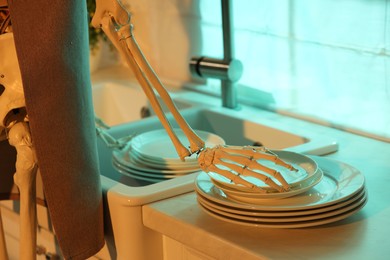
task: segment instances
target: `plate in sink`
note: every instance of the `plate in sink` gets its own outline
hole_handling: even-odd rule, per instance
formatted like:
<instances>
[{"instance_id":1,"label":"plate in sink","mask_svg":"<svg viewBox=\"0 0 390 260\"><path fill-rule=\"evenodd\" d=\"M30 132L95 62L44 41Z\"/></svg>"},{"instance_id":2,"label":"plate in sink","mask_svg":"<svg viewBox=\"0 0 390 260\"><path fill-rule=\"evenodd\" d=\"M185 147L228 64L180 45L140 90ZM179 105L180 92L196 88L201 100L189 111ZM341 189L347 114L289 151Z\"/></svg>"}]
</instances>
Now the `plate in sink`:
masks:
<instances>
[{"instance_id":1,"label":"plate in sink","mask_svg":"<svg viewBox=\"0 0 390 260\"><path fill-rule=\"evenodd\" d=\"M199 167L188 168L178 169L163 169L165 168L158 169L149 167L145 165L139 164L133 157L129 156L123 156L120 152L114 151L112 160L118 165L121 165L122 169L126 169L130 171L142 173L156 174L159 175L165 175L169 174L174 175L180 175L185 174L196 171L199 171Z\"/></svg>"},{"instance_id":2,"label":"plate in sink","mask_svg":"<svg viewBox=\"0 0 390 260\"><path fill-rule=\"evenodd\" d=\"M137 136L132 139L132 147L133 151L146 160L152 161L156 163L170 163L179 164L183 163L180 159L171 140L168 135L165 129L161 129L144 133ZM209 132L199 130L195 130L196 134L205 142L206 147L212 147L218 145L222 145L226 142L219 136ZM185 147L189 147L190 145L188 140L183 131L179 129L173 129L178 138ZM197 160L196 156L186 158L186 162L194 163L197 164Z\"/></svg>"}]
</instances>

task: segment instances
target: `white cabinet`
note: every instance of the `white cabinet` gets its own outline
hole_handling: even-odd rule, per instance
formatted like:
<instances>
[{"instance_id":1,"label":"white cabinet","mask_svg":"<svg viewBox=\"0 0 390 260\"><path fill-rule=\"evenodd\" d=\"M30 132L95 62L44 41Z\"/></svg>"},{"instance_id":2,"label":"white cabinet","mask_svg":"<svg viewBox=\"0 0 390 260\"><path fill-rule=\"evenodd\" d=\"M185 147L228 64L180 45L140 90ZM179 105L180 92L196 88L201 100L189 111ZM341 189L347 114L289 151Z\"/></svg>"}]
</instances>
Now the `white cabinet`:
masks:
<instances>
[{"instance_id":1,"label":"white cabinet","mask_svg":"<svg viewBox=\"0 0 390 260\"><path fill-rule=\"evenodd\" d=\"M215 259L204 254L179 242L166 236L163 236L164 259L165 260L210 260Z\"/></svg>"}]
</instances>

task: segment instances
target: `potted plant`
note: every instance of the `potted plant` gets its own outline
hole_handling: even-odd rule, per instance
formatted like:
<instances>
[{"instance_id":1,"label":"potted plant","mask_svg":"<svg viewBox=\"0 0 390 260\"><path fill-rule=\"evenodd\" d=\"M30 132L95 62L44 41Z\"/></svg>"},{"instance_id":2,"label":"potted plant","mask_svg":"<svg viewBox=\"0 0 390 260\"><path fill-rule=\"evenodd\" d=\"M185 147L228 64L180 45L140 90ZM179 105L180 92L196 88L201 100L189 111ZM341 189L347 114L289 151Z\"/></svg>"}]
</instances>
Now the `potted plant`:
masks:
<instances>
[{"instance_id":1,"label":"potted plant","mask_svg":"<svg viewBox=\"0 0 390 260\"><path fill-rule=\"evenodd\" d=\"M95 71L100 68L109 66L118 63L118 57L117 53L108 38L105 34L101 28L95 28L91 25L91 21L95 13L96 5L96 0L87 0L87 4L89 28L89 37L90 59L90 69L91 73Z\"/></svg>"},{"instance_id":2,"label":"potted plant","mask_svg":"<svg viewBox=\"0 0 390 260\"><path fill-rule=\"evenodd\" d=\"M93 55L99 48L99 42L102 41L106 42L107 41L107 37L104 33L100 28L95 28L91 25L91 21L95 13L96 5L96 0L87 0L87 6L88 14L89 22L88 20L89 28L89 44L91 52Z\"/></svg>"}]
</instances>

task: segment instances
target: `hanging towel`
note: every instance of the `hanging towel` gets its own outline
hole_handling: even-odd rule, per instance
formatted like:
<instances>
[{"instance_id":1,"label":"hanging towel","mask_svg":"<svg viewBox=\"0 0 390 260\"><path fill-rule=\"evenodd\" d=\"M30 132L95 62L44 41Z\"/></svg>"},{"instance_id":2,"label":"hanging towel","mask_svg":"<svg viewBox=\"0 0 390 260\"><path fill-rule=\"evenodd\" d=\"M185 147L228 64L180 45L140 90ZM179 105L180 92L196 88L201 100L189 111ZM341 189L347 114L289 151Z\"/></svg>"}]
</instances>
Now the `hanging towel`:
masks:
<instances>
[{"instance_id":1,"label":"hanging towel","mask_svg":"<svg viewBox=\"0 0 390 260\"><path fill-rule=\"evenodd\" d=\"M67 259L85 259L97 253L104 244L102 194L99 173L89 68L89 55L86 2L77 0L55 0L51 1L37 0L8 0L16 48L21 72L32 137L36 150L47 205L51 219L63 256ZM9 159L13 161L13 153L8 152ZM3 151L8 150L2 146Z\"/></svg>"}]
</instances>

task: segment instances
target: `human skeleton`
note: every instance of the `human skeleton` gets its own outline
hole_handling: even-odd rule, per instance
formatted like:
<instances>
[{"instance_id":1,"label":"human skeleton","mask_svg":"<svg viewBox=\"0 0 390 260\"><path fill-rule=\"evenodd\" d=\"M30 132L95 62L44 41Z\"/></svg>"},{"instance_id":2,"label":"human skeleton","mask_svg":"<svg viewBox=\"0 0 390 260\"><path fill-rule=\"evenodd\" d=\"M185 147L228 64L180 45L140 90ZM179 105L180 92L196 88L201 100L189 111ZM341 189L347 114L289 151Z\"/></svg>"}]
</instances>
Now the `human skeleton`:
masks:
<instances>
[{"instance_id":1,"label":"human skeleton","mask_svg":"<svg viewBox=\"0 0 390 260\"><path fill-rule=\"evenodd\" d=\"M251 187L254 191L262 189L245 180L241 176L252 176L258 178L271 187L280 192L289 190L289 186L280 173L259 163L259 159L272 161L290 170L295 171L292 166L282 161L274 154L264 147L241 146L218 146L210 148L205 148L205 142L194 132L181 115L160 80L147 61L135 39L130 15L118 0L96 0L97 9L92 21L92 25L103 30L134 72L139 82L159 119L166 130L180 158L184 161L186 157L197 153L200 168L206 172L214 172L224 176L236 184ZM10 144L16 148L17 152L16 172L13 178L20 191L21 207L21 259L35 259L36 233L35 190L35 179L37 171L37 163L29 129L28 117L26 111L22 83L15 50L12 33L7 32L9 20L8 16L7 25L1 25L0 46L0 141L8 138ZM155 92L156 90L161 98L188 139L190 144L188 148L184 146L174 132L162 109ZM97 133L111 145L118 142L99 127ZM273 181L270 175L277 179L279 183Z\"/></svg>"}]
</instances>

